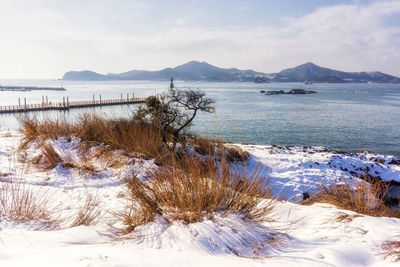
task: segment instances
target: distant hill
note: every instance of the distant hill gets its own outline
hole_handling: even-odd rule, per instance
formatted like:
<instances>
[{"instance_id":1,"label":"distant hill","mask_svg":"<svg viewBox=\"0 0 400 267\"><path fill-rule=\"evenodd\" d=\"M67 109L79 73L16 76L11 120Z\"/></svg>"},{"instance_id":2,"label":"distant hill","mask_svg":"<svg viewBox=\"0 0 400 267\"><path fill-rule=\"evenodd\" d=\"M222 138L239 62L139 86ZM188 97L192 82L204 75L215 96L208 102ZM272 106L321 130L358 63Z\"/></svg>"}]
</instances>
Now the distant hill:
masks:
<instances>
[{"instance_id":1,"label":"distant hill","mask_svg":"<svg viewBox=\"0 0 400 267\"><path fill-rule=\"evenodd\" d=\"M63 77L63 80L168 80L172 77L178 80L201 81L254 81L255 77L259 75L265 75L264 73L251 70L240 70L233 68L229 69L219 68L205 62L192 61L174 68L168 68L157 71L135 70L130 71L118 74L111 73L104 75L89 71L74 71L66 72Z\"/></svg>"},{"instance_id":2,"label":"distant hill","mask_svg":"<svg viewBox=\"0 0 400 267\"><path fill-rule=\"evenodd\" d=\"M342 83L349 82L364 83L364 82L387 83L400 83L400 79L396 77L386 74L379 72L347 72L339 71L321 67L309 62L296 67L283 70L274 76L274 81L299 82L304 82L308 81L317 82Z\"/></svg>"},{"instance_id":3,"label":"distant hill","mask_svg":"<svg viewBox=\"0 0 400 267\"><path fill-rule=\"evenodd\" d=\"M257 72L253 70L241 70L234 68L225 69L214 66L205 62L191 61L173 68L167 68L157 71L133 70L117 74L109 73L105 75L90 71L69 71L64 74L63 80L131 80L168 80L172 77L177 80L196 81L214 81L223 82L236 81L261 82L304 82L308 81L313 82L343 83L348 82L364 82L387 83L400 83L400 78L389 75L379 72L344 72L321 67L311 63L302 64L296 67L284 70L278 73L267 73Z\"/></svg>"}]
</instances>

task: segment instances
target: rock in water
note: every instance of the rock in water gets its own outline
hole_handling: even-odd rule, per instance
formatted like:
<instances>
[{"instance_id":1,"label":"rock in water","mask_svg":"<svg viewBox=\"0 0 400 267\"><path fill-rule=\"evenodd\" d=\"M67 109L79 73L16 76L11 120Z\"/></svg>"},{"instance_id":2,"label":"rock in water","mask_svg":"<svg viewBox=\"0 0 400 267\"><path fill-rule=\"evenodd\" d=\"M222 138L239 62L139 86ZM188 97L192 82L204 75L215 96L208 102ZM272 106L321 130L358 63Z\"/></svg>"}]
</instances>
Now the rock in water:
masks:
<instances>
[{"instance_id":1,"label":"rock in water","mask_svg":"<svg viewBox=\"0 0 400 267\"><path fill-rule=\"evenodd\" d=\"M317 93L314 91L309 91L301 89L293 89L289 91L285 94L308 94Z\"/></svg>"},{"instance_id":2,"label":"rock in water","mask_svg":"<svg viewBox=\"0 0 400 267\"><path fill-rule=\"evenodd\" d=\"M285 94L307 94L318 93L314 91L309 91L301 89L293 89L291 90L286 92L282 90L268 91L267 90L266 95L270 95Z\"/></svg>"}]
</instances>

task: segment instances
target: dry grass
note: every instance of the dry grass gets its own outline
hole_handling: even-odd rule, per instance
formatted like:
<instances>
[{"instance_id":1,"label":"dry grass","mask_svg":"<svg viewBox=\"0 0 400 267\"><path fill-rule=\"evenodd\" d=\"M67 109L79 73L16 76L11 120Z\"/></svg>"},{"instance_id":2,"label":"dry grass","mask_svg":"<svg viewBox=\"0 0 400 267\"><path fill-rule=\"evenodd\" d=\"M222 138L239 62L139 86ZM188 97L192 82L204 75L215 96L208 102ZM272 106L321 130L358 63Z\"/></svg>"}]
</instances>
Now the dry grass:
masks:
<instances>
[{"instance_id":1,"label":"dry grass","mask_svg":"<svg viewBox=\"0 0 400 267\"><path fill-rule=\"evenodd\" d=\"M249 176L243 171L232 171L229 164L214 161L210 159L203 161L196 157L187 157L179 161L179 165L164 167L150 172L151 178L149 182L145 183L134 177L127 182L127 187L132 204L128 208L123 220L127 227L126 232L134 230L136 226L151 222L158 215L162 216L168 220L180 220L188 224L201 221L212 216L216 212L226 215L232 213L240 214L253 222L260 222L268 220L268 216L274 206L275 200L266 177L261 175L264 171L260 169Z\"/></svg>"},{"instance_id":2,"label":"dry grass","mask_svg":"<svg viewBox=\"0 0 400 267\"><path fill-rule=\"evenodd\" d=\"M190 145L194 148L195 152L199 154L204 156L207 155L213 155L215 152L217 147L222 147L223 145L222 141L221 140L206 138L197 138L189 141L188 144Z\"/></svg>"},{"instance_id":3,"label":"dry grass","mask_svg":"<svg viewBox=\"0 0 400 267\"><path fill-rule=\"evenodd\" d=\"M97 114L83 114L74 122L70 123L63 120L53 120L47 119L39 120L35 118L31 119L20 119L21 129L24 136L22 145L20 147L21 150L27 147L28 144L40 138L42 140L74 136L81 139L84 143L91 144L102 144L110 146L113 150L121 149L130 152L139 152L154 158L159 157L162 152L163 144L161 134L155 128L145 124L139 124L130 119L108 120Z\"/></svg>"},{"instance_id":4,"label":"dry grass","mask_svg":"<svg viewBox=\"0 0 400 267\"><path fill-rule=\"evenodd\" d=\"M228 147L226 152L225 153L225 157L228 162L246 162L250 156L250 153L241 149L242 148L236 147L231 147L233 146L229 147Z\"/></svg>"},{"instance_id":5,"label":"dry grass","mask_svg":"<svg viewBox=\"0 0 400 267\"><path fill-rule=\"evenodd\" d=\"M22 223L30 221L40 221L48 225L52 224L56 224L55 220L51 219L51 213L48 208L48 200L45 193L39 190L35 190L33 186L23 184L21 181L16 181L10 180L7 182L2 182L0 185L0 219L5 218L13 221Z\"/></svg>"},{"instance_id":6,"label":"dry grass","mask_svg":"<svg viewBox=\"0 0 400 267\"><path fill-rule=\"evenodd\" d=\"M99 207L100 199L96 196L91 194L87 194L86 197L84 204L80 209L70 226L73 227L84 225L87 226L96 224L99 220L100 218L101 210Z\"/></svg>"},{"instance_id":7,"label":"dry grass","mask_svg":"<svg viewBox=\"0 0 400 267\"><path fill-rule=\"evenodd\" d=\"M67 123L65 120L55 119L47 119L39 120L35 118L30 119L21 117L19 119L21 130L23 134L23 141L21 145L20 144L20 149L25 149L27 145L34 141L38 139L44 140L49 139L54 139L58 138L62 136L70 136L72 132L71 124Z\"/></svg>"},{"instance_id":8,"label":"dry grass","mask_svg":"<svg viewBox=\"0 0 400 267\"><path fill-rule=\"evenodd\" d=\"M363 216L361 215L355 214L351 214L351 215L346 213L340 212L339 212L336 214L335 221L339 222L343 222L347 223L352 221L355 218Z\"/></svg>"},{"instance_id":9,"label":"dry grass","mask_svg":"<svg viewBox=\"0 0 400 267\"><path fill-rule=\"evenodd\" d=\"M76 151L62 151L58 153L53 149L51 145L41 145L42 153L30 161L33 163L38 164L45 169L53 169L59 162L63 168L73 168L83 173L94 175L108 168L119 168L133 162L134 160L125 155L112 150L108 147L101 145L90 147L88 144L84 143L77 147Z\"/></svg>"},{"instance_id":10,"label":"dry grass","mask_svg":"<svg viewBox=\"0 0 400 267\"><path fill-rule=\"evenodd\" d=\"M353 211L362 214L379 217L385 216L390 217L399 217L399 213L389 208L385 203L386 198L387 196L388 188L384 183L377 181L372 181L369 183L357 181L353 187L349 182L346 181L342 184L334 184L329 186L321 185L320 191L310 198L303 202L303 204L311 204L319 202L333 204L339 208Z\"/></svg>"},{"instance_id":11,"label":"dry grass","mask_svg":"<svg viewBox=\"0 0 400 267\"><path fill-rule=\"evenodd\" d=\"M11 174L9 173L4 173L0 172L0 177L7 177Z\"/></svg>"},{"instance_id":12,"label":"dry grass","mask_svg":"<svg viewBox=\"0 0 400 267\"><path fill-rule=\"evenodd\" d=\"M62 161L59 154L56 152L52 146L43 142L42 142L40 146L41 151L41 155L37 156L39 157L34 158L33 163L38 164L43 168L48 170L56 167L58 163Z\"/></svg>"},{"instance_id":13,"label":"dry grass","mask_svg":"<svg viewBox=\"0 0 400 267\"><path fill-rule=\"evenodd\" d=\"M382 247L383 248L385 252L383 254L385 258L389 257L393 258L394 263L395 262L399 262L400 260L400 241L388 241L383 244Z\"/></svg>"},{"instance_id":14,"label":"dry grass","mask_svg":"<svg viewBox=\"0 0 400 267\"><path fill-rule=\"evenodd\" d=\"M28 145L39 138L42 144L43 155L47 168L53 167L58 163L57 154L44 144L46 139L55 139L61 137L69 137L74 136L81 139L83 143L90 147L102 144L112 150L122 150L128 153L139 153L149 158L153 158L158 165L172 165L175 161L185 157L188 154L192 154L184 147L188 145L192 146L196 152L202 155L213 157L218 156L229 162L246 162L250 154L236 147L226 148L221 141L204 138L196 138L191 140L187 140L187 144L182 144L183 149L179 152L173 151L167 144L163 142L161 133L154 126L144 123L139 123L130 119L126 119L110 120L96 114L83 114L74 122L69 123L64 120L57 119L53 120L47 119L39 120L35 118L31 119L20 119L21 131L23 134L23 142L20 147L20 151L24 151ZM94 168L90 164L90 157L86 159L82 158L82 163L80 167L88 172L93 172ZM38 162L43 158L40 157L35 160ZM68 162L72 165L78 165L72 162ZM82 153L83 156L88 153Z\"/></svg>"},{"instance_id":15,"label":"dry grass","mask_svg":"<svg viewBox=\"0 0 400 267\"><path fill-rule=\"evenodd\" d=\"M236 163L240 162L245 163L250 156L249 152L245 151L239 147L234 146L230 146L226 147L222 141L213 139L204 138L200 138L193 140L189 143L199 155L215 157L216 153L220 158L230 163Z\"/></svg>"},{"instance_id":16,"label":"dry grass","mask_svg":"<svg viewBox=\"0 0 400 267\"><path fill-rule=\"evenodd\" d=\"M126 152L136 152L163 162L165 157L171 157L169 152L165 150L161 139L161 135L147 124L140 125L128 119L112 120L108 120L98 115L83 114L74 123L68 123L63 120L56 120L20 119L21 126L21 130L24 136L23 141L19 149L21 153L26 151L29 144L39 139L40 142L38 146L42 153L31 160L32 163L41 165L45 169L51 169L61 162L64 167L76 168L81 171L93 174L97 172L100 167L94 164L95 158L104 168L111 167L117 168L132 162L121 155L117 155L116 150L122 150ZM45 140L63 137L69 137L74 136L81 139L83 143L80 147L81 152L79 158L74 157L66 153L59 155ZM102 146L101 149L91 150L95 146ZM64 161L61 160L61 155Z\"/></svg>"},{"instance_id":17,"label":"dry grass","mask_svg":"<svg viewBox=\"0 0 400 267\"><path fill-rule=\"evenodd\" d=\"M6 132L1 135L1 136L5 138L9 138L13 136L12 135L11 132Z\"/></svg>"}]
</instances>

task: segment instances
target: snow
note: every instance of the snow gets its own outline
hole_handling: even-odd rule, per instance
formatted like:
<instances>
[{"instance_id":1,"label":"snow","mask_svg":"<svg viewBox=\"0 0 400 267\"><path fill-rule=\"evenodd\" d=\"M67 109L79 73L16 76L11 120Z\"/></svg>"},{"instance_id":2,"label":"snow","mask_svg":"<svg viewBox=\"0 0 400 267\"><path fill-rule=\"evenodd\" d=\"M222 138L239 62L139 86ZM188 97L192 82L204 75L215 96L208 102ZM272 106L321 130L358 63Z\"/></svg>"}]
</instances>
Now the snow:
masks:
<instances>
[{"instance_id":1,"label":"snow","mask_svg":"<svg viewBox=\"0 0 400 267\"><path fill-rule=\"evenodd\" d=\"M49 199L49 207L61 218L67 218L54 229L40 228L41 222L31 222L17 223L6 217L0 217L0 266L193 266L390 266L398 266L391 259L383 257L381 247L384 241L400 239L400 219L365 216L324 204L305 206L297 204L304 192L312 194L322 184L337 183L344 179L355 180L356 175L368 174L381 177L386 181L400 181L399 159L393 156L368 153L339 153L318 147L313 148L240 145L242 149L250 152L249 169L253 168L259 160L264 165L273 186L277 188L277 192L284 192L290 201L279 201L271 216L272 221L264 224L249 224L237 214L222 216L218 213L203 221L187 225L179 221L171 222L159 217L152 223L138 227L135 232L124 236L115 232L118 225L113 214L123 211L126 200L123 185L125 178L133 174L144 181L148 179L146 170L157 167L152 160L136 156L135 160L130 160L132 155L126 155L121 151L116 151L112 156L126 162L119 167L110 167L101 159L91 162L95 169L92 174L75 168L64 168L60 164L54 169L46 170L21 162L16 151L22 137L16 132L0 132L0 184L8 182L12 179L18 179L21 183L47 195ZM88 195L93 195L98 203L99 219L94 225L71 227L71 221L83 206ZM46 141L65 159L81 161L80 139L74 138ZM27 157L33 157L38 154L38 149L31 145ZM92 154L103 147L99 146L86 151ZM254 244L259 244L260 250L251 249ZM269 257L257 257L256 252L262 253Z\"/></svg>"},{"instance_id":2,"label":"snow","mask_svg":"<svg viewBox=\"0 0 400 267\"><path fill-rule=\"evenodd\" d=\"M366 152L354 153L340 153L319 147L285 147L269 146L247 145L240 145L241 148L251 153L252 157L249 164L253 167L257 162L261 162L268 171L269 178L273 186L280 192L285 192L288 198L294 200L300 200L305 192L310 194L315 193L320 187L321 183L326 184L337 183L354 180L367 174L373 177L379 177L386 182L391 181L400 182L400 159L394 156L374 154Z\"/></svg>"}]
</instances>

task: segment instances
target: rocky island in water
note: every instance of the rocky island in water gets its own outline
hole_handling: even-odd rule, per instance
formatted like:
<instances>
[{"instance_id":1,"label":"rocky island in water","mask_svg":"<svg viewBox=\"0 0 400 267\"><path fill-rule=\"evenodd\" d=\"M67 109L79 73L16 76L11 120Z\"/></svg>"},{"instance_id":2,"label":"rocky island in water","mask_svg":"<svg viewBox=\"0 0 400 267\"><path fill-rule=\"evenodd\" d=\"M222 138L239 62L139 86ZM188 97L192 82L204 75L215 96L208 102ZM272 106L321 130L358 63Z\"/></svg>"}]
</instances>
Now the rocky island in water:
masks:
<instances>
[{"instance_id":1,"label":"rocky island in water","mask_svg":"<svg viewBox=\"0 0 400 267\"><path fill-rule=\"evenodd\" d=\"M265 93L266 95L270 95L287 94L309 94L318 93L315 91L299 89L293 89L289 91L279 90L263 91L265 90L260 91L261 93Z\"/></svg>"}]
</instances>

